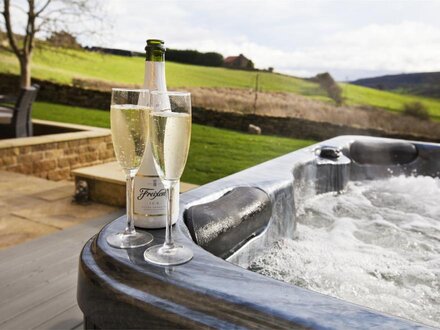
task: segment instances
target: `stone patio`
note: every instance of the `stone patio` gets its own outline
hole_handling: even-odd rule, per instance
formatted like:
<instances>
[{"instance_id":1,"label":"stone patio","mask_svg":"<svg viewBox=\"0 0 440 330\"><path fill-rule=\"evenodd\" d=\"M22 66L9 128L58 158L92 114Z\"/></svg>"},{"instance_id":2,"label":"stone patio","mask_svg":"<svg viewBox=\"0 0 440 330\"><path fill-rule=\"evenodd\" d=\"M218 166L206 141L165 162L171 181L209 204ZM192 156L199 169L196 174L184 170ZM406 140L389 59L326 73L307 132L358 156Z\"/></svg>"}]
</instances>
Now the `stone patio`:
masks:
<instances>
[{"instance_id":1,"label":"stone patio","mask_svg":"<svg viewBox=\"0 0 440 330\"><path fill-rule=\"evenodd\" d=\"M74 183L70 181L60 181L56 182L16 173L0 171L0 250L41 236L51 234L84 222L115 212L118 208L92 202L88 205L79 205L71 202L74 191Z\"/></svg>"}]
</instances>

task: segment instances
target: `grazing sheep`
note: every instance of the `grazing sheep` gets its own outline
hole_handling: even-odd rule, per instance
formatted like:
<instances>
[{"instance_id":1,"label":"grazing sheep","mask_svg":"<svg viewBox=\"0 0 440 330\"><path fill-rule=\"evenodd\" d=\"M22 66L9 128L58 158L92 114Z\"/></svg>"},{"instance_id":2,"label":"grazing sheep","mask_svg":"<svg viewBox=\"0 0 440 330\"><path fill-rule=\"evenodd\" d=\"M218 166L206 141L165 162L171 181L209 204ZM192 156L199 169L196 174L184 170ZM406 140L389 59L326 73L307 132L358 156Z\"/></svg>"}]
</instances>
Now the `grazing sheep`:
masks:
<instances>
[{"instance_id":1,"label":"grazing sheep","mask_svg":"<svg viewBox=\"0 0 440 330\"><path fill-rule=\"evenodd\" d=\"M255 125L251 124L249 124L248 129L248 133L252 134L261 135L261 128Z\"/></svg>"}]
</instances>

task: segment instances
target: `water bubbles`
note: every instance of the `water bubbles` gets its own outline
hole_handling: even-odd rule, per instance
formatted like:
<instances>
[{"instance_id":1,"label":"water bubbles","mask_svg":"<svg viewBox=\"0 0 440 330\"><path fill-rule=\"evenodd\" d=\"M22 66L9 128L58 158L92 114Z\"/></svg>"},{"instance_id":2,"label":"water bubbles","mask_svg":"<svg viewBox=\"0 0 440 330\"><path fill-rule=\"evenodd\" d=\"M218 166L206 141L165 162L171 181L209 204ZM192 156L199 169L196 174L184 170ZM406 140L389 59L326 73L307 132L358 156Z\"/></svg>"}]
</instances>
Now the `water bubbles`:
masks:
<instances>
[{"instance_id":1,"label":"water bubbles","mask_svg":"<svg viewBox=\"0 0 440 330\"><path fill-rule=\"evenodd\" d=\"M332 193L314 196L302 201L301 209L305 211L298 216L296 239L281 239L272 248L252 262L251 269L265 275L316 291L369 307L387 313L407 318L433 326L440 327L440 178L419 176L415 173L408 177L401 176L379 181L359 182L349 182L346 193L335 197Z\"/></svg>"}]
</instances>

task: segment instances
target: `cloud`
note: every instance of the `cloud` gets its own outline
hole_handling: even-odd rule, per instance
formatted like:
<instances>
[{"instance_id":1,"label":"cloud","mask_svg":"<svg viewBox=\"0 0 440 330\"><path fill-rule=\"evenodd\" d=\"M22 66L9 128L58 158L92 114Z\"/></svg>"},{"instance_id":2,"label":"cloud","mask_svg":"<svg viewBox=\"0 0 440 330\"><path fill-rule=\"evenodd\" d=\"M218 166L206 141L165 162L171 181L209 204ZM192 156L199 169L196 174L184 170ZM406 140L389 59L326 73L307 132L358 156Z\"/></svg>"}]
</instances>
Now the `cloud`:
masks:
<instances>
[{"instance_id":1,"label":"cloud","mask_svg":"<svg viewBox=\"0 0 440 330\"><path fill-rule=\"evenodd\" d=\"M258 68L274 67L277 71L303 75L312 75L324 71L337 72L340 78L349 72L407 72L440 70L440 23L430 12L429 1L420 6L420 17L412 14L413 4L406 2L375 8L373 2L363 3L356 7L353 3L317 1L312 2L284 1L209 1L175 1L171 0L156 2L110 0L109 10L116 16L112 47L125 48L142 51L147 37L163 38L169 48L194 49L202 51L217 51L226 56L242 53L252 59ZM374 6L369 17L367 10ZM396 17L396 9L402 19Z\"/></svg>"},{"instance_id":2,"label":"cloud","mask_svg":"<svg viewBox=\"0 0 440 330\"><path fill-rule=\"evenodd\" d=\"M324 46L329 53L330 59L334 67L351 69L360 68L375 70L384 69L399 71L411 71L430 70L434 68L440 69L440 64L438 60L440 57L440 28L431 26L420 22L411 22L407 21L399 24L370 25L353 31L346 31L338 33L330 37Z\"/></svg>"}]
</instances>

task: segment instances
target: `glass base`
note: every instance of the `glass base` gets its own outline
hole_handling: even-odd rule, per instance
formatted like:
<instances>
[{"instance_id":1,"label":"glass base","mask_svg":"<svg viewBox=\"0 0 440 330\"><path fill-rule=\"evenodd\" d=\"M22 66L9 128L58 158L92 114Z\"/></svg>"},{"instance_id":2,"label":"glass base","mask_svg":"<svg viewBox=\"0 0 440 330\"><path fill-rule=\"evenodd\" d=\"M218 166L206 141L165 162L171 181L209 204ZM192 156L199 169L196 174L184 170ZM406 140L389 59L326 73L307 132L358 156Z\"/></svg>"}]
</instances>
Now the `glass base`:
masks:
<instances>
[{"instance_id":1,"label":"glass base","mask_svg":"<svg viewBox=\"0 0 440 330\"><path fill-rule=\"evenodd\" d=\"M163 245L156 245L147 249L144 253L144 258L146 261L156 265L167 266L181 265L189 261L193 258L193 252L188 248L184 246L180 245L175 245L171 248L166 247Z\"/></svg>"},{"instance_id":2,"label":"glass base","mask_svg":"<svg viewBox=\"0 0 440 330\"><path fill-rule=\"evenodd\" d=\"M135 248L147 245L153 241L153 237L151 234L143 232L137 232L137 230L134 234L128 235L130 234L120 233L114 234L107 237L107 243L112 247L124 249Z\"/></svg>"}]
</instances>

